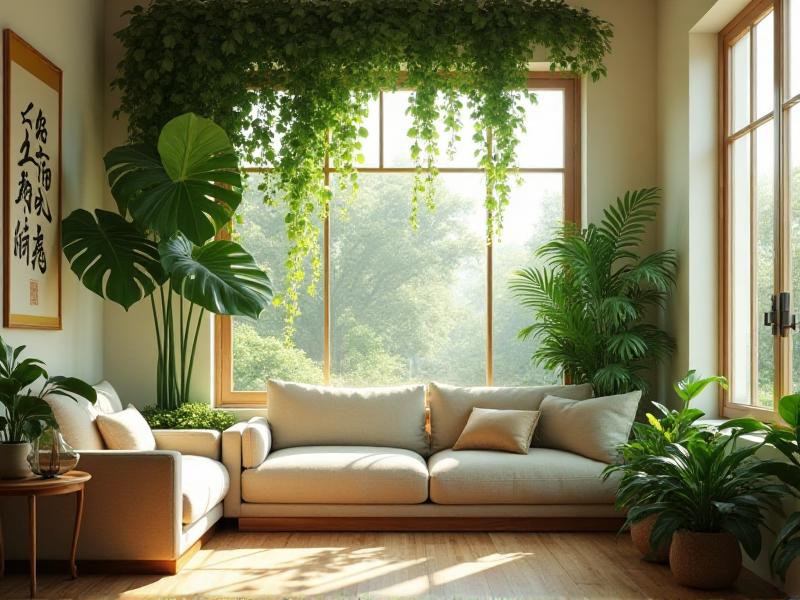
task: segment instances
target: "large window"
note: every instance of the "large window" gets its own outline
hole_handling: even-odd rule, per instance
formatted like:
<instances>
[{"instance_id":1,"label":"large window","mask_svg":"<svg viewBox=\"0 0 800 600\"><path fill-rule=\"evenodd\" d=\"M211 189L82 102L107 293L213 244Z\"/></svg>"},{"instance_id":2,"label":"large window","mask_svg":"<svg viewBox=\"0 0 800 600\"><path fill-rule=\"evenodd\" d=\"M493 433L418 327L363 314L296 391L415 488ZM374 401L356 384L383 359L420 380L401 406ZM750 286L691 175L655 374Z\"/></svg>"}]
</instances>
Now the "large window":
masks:
<instances>
[{"instance_id":1,"label":"large window","mask_svg":"<svg viewBox=\"0 0 800 600\"><path fill-rule=\"evenodd\" d=\"M339 385L385 385L433 380L465 385L546 383L554 381L554 374L531 366L532 343L517 340L517 331L529 323L532 316L519 308L507 290L511 271L532 261L532 252L563 219L578 221L579 81L572 76L530 73L529 84L539 100L526 108L526 130L518 149L519 174L505 217L502 239L486 240L483 171L477 166L469 111L462 111L463 134L449 155L443 126L435 211L420 207L417 230L408 224L415 169L408 148L407 91L384 92L372 105L366 124L370 135L363 145L365 160L359 167L359 193L354 203L337 189L335 164L324 172L334 194L329 218L321 225L324 272L316 293L302 295L291 341L285 339L282 309L272 309L259 319L217 317L216 335L218 404L264 404L267 377ZM259 187L269 179L268 170L250 170L236 231L244 246L265 266L278 290L283 283L287 245L281 208L264 205Z\"/></svg>"},{"instance_id":2,"label":"large window","mask_svg":"<svg viewBox=\"0 0 800 600\"><path fill-rule=\"evenodd\" d=\"M752 414L771 419L778 398L800 385L800 350L793 326L793 306L800 297L800 160L798 150L800 135L800 0L759 0L748 5L721 34L720 39L722 190L721 233L721 367L732 383L724 398L723 412L730 416Z\"/></svg>"}]
</instances>

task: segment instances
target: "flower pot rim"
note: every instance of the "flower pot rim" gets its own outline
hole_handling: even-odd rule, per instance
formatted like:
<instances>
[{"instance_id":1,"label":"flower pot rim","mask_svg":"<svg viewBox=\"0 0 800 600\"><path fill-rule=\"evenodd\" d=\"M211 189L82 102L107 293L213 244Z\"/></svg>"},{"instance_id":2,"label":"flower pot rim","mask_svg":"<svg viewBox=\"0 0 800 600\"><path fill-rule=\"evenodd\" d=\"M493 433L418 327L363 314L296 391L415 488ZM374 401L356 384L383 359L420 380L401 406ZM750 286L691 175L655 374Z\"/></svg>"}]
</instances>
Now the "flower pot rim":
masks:
<instances>
[{"instance_id":1,"label":"flower pot rim","mask_svg":"<svg viewBox=\"0 0 800 600\"><path fill-rule=\"evenodd\" d=\"M674 532L674 535L688 535L701 537L702 536L715 536L736 537L732 533L725 531L707 532L699 531L695 531L688 529L679 529Z\"/></svg>"},{"instance_id":2,"label":"flower pot rim","mask_svg":"<svg viewBox=\"0 0 800 600\"><path fill-rule=\"evenodd\" d=\"M19 445L30 444L30 442L28 441L12 442L14 441L2 441L4 442L0 442L0 445Z\"/></svg>"}]
</instances>

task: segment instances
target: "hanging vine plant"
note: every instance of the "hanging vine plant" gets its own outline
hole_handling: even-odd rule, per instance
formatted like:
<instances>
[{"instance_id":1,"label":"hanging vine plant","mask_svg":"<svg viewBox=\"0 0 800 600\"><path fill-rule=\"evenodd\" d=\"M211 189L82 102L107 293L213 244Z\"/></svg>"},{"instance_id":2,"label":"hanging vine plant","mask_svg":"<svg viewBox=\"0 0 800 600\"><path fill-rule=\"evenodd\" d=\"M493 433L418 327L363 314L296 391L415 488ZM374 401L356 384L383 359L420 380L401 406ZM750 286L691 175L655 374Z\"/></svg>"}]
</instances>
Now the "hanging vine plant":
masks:
<instances>
[{"instance_id":1,"label":"hanging vine plant","mask_svg":"<svg viewBox=\"0 0 800 600\"><path fill-rule=\"evenodd\" d=\"M116 34L126 48L114 85L123 92L119 112L128 114L131 142L154 142L164 124L177 115L190 111L210 118L223 127L249 163L273 167L273 180L286 210L286 232L290 242L284 303L291 321L304 280L316 281L319 273L318 222L327 215L332 192L324 186L323 167L326 158L338 167L340 186L355 186L368 103L380 90L395 89L401 76L412 90L407 111L412 121L409 137L417 174L409 213L414 224L420 200L432 208L438 146L436 123L442 121L449 136L461 129L458 114L465 101L474 121L473 137L483 150L477 161L486 173L487 235L499 234L516 159L517 141L524 122L523 100L528 63L538 51L554 69L567 70L597 79L606 73L602 60L610 48L612 26L584 9L573 8L560 0L155 0L146 7L136 6L130 13L130 25ZM310 279L303 268L308 256L313 257Z\"/></svg>"}]
</instances>

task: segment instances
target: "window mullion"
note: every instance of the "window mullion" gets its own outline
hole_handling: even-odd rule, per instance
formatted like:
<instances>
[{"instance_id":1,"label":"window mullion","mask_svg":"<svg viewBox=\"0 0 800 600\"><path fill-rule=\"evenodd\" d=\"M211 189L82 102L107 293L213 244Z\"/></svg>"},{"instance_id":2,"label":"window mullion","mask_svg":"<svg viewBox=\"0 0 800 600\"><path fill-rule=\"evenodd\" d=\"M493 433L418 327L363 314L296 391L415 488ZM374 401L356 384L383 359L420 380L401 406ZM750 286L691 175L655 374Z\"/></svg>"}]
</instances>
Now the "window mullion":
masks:
<instances>
[{"instance_id":1,"label":"window mullion","mask_svg":"<svg viewBox=\"0 0 800 600\"><path fill-rule=\"evenodd\" d=\"M486 256L486 385L491 386L493 382L493 295L493 229L494 227L493 216L487 207L487 223L492 223L487 231L486 248L487 249ZM492 138L492 132L489 130L486 137L487 151L490 161L493 153ZM487 194L492 193L489 187L489 182L487 176Z\"/></svg>"}]
</instances>

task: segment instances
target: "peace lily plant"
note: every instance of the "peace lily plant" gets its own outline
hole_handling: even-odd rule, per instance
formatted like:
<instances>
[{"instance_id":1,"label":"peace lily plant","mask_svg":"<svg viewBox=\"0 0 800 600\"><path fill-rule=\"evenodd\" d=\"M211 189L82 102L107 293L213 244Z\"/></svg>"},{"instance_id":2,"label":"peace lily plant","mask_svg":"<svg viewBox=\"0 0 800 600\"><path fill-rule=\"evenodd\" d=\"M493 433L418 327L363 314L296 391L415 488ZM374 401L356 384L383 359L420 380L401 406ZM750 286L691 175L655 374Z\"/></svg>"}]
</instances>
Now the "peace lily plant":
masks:
<instances>
[{"instance_id":1,"label":"peace lily plant","mask_svg":"<svg viewBox=\"0 0 800 600\"><path fill-rule=\"evenodd\" d=\"M171 120L162 128L156 145L137 143L113 148L104 158L108 179L118 212L97 209L94 214L82 209L74 210L62 223L63 249L72 270L89 290L128 309L142 300L150 303L157 347L157 407L164 409L174 409L188 401L198 337L206 312L257 318L271 302L272 291L269 277L237 242L215 238L233 217L242 197L242 184L237 155L225 131L210 120L188 112Z\"/></svg>"}]
</instances>

